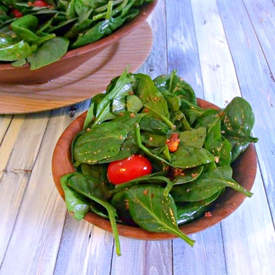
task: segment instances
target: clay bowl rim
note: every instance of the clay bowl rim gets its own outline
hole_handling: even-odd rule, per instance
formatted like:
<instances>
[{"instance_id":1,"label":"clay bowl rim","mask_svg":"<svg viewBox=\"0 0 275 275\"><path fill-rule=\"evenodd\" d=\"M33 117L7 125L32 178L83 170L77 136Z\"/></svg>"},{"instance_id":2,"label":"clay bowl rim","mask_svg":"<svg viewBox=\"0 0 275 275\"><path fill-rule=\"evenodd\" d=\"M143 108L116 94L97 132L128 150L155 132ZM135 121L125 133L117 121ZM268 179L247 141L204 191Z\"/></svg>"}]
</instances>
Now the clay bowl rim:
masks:
<instances>
[{"instance_id":1,"label":"clay bowl rim","mask_svg":"<svg viewBox=\"0 0 275 275\"><path fill-rule=\"evenodd\" d=\"M60 177L65 174L75 171L71 162L70 147L72 140L78 132L82 129L87 111L79 116L68 126L60 137L55 147L52 159L52 173L56 188L64 201L64 194L60 182ZM216 202L211 210L212 216L208 218L204 216L190 223L180 226L180 228L184 233L189 234L196 233L216 224L221 221L235 211L242 203L245 200L246 196L240 193L228 189ZM253 186L256 174L257 164L257 156L254 144L250 144L248 148L233 165L234 174L236 174L240 177L239 181L246 189L251 190ZM122 236L136 239L147 240L164 240L176 238L173 234L165 233L159 233L149 232L137 227L121 224L117 224L119 233ZM89 212L84 219L88 222L101 228L107 231L112 232L111 226L109 221L91 212ZM219 107L209 102L202 99L198 99L198 104L203 108L221 109ZM243 169L244 173L238 175L238 168ZM61 168L60 162L63 164Z\"/></svg>"},{"instance_id":2,"label":"clay bowl rim","mask_svg":"<svg viewBox=\"0 0 275 275\"><path fill-rule=\"evenodd\" d=\"M70 50L59 60L56 62L61 62L72 57L83 55L90 52L95 51L99 49L102 49L116 42L122 38L122 37L126 36L140 26L148 17L151 14L158 3L158 0L154 0L154 2L148 4L141 8L140 14L135 18L131 21L120 28L116 31L109 35L93 43L74 49ZM7 64L0 64L0 71L11 70L17 70L21 68L26 68L30 67L28 63L21 67L14 67L9 63Z\"/></svg>"}]
</instances>

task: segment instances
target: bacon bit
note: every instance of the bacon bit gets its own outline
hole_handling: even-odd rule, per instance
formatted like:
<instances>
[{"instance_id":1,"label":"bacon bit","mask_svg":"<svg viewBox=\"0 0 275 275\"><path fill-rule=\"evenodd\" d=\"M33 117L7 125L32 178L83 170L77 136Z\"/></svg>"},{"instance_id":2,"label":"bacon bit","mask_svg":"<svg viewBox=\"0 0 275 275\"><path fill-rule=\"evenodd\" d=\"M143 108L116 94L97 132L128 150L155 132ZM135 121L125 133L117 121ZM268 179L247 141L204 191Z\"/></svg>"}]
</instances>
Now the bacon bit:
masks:
<instances>
[{"instance_id":1,"label":"bacon bit","mask_svg":"<svg viewBox=\"0 0 275 275\"><path fill-rule=\"evenodd\" d=\"M179 144L180 143L179 134L177 133L173 133L169 139L167 139L166 143L168 146L169 151L172 152L176 152L178 150Z\"/></svg>"},{"instance_id":2,"label":"bacon bit","mask_svg":"<svg viewBox=\"0 0 275 275\"><path fill-rule=\"evenodd\" d=\"M153 141L153 137L151 135L149 138L149 141Z\"/></svg>"},{"instance_id":3,"label":"bacon bit","mask_svg":"<svg viewBox=\"0 0 275 275\"><path fill-rule=\"evenodd\" d=\"M156 96L152 98L152 101L156 102L160 101L160 98Z\"/></svg>"},{"instance_id":4,"label":"bacon bit","mask_svg":"<svg viewBox=\"0 0 275 275\"><path fill-rule=\"evenodd\" d=\"M119 138L121 140L123 140L123 136L121 134Z\"/></svg>"},{"instance_id":5,"label":"bacon bit","mask_svg":"<svg viewBox=\"0 0 275 275\"><path fill-rule=\"evenodd\" d=\"M87 128L86 131L88 132L92 129L89 128Z\"/></svg>"},{"instance_id":6,"label":"bacon bit","mask_svg":"<svg viewBox=\"0 0 275 275\"><path fill-rule=\"evenodd\" d=\"M128 94L130 95L134 95L134 92L133 91L129 91Z\"/></svg>"},{"instance_id":7,"label":"bacon bit","mask_svg":"<svg viewBox=\"0 0 275 275\"><path fill-rule=\"evenodd\" d=\"M198 174L197 173L193 173L191 174L192 178L194 178L198 176Z\"/></svg>"},{"instance_id":8,"label":"bacon bit","mask_svg":"<svg viewBox=\"0 0 275 275\"><path fill-rule=\"evenodd\" d=\"M30 0L28 3L28 6L32 6L33 4Z\"/></svg>"},{"instance_id":9,"label":"bacon bit","mask_svg":"<svg viewBox=\"0 0 275 275\"><path fill-rule=\"evenodd\" d=\"M132 118L134 118L136 115L133 113L131 113L130 116Z\"/></svg>"},{"instance_id":10,"label":"bacon bit","mask_svg":"<svg viewBox=\"0 0 275 275\"><path fill-rule=\"evenodd\" d=\"M219 157L217 156L215 157L214 158L215 162L218 163L219 161Z\"/></svg>"},{"instance_id":11,"label":"bacon bit","mask_svg":"<svg viewBox=\"0 0 275 275\"><path fill-rule=\"evenodd\" d=\"M204 216L207 217L212 217L212 213L210 211L206 211L208 212L205 212Z\"/></svg>"},{"instance_id":12,"label":"bacon bit","mask_svg":"<svg viewBox=\"0 0 275 275\"><path fill-rule=\"evenodd\" d=\"M121 111L118 115L122 117L123 115L124 117L124 113L122 112Z\"/></svg>"},{"instance_id":13,"label":"bacon bit","mask_svg":"<svg viewBox=\"0 0 275 275\"><path fill-rule=\"evenodd\" d=\"M127 200L123 201L125 202L125 207L127 211L129 208L129 201Z\"/></svg>"},{"instance_id":14,"label":"bacon bit","mask_svg":"<svg viewBox=\"0 0 275 275\"><path fill-rule=\"evenodd\" d=\"M173 172L173 177L175 177L179 175L184 175L183 169L179 168L173 168L172 174Z\"/></svg>"},{"instance_id":15,"label":"bacon bit","mask_svg":"<svg viewBox=\"0 0 275 275\"><path fill-rule=\"evenodd\" d=\"M219 117L223 117L225 113L222 111L223 112L219 112L218 115Z\"/></svg>"},{"instance_id":16,"label":"bacon bit","mask_svg":"<svg viewBox=\"0 0 275 275\"><path fill-rule=\"evenodd\" d=\"M148 190L146 188L143 193L145 194L143 195L148 195Z\"/></svg>"},{"instance_id":17,"label":"bacon bit","mask_svg":"<svg viewBox=\"0 0 275 275\"><path fill-rule=\"evenodd\" d=\"M144 107L143 112L148 113L149 111L149 109L148 108L145 108Z\"/></svg>"}]
</instances>

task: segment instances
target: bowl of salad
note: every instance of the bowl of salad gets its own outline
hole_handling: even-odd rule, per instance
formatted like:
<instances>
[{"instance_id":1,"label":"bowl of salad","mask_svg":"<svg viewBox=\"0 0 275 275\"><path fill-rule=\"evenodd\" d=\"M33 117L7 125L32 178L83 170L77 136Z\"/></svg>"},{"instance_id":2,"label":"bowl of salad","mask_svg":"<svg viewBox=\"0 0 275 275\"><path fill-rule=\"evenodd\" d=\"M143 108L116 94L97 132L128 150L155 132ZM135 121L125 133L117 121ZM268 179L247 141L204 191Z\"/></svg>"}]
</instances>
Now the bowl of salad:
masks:
<instances>
[{"instance_id":1,"label":"bowl of salad","mask_svg":"<svg viewBox=\"0 0 275 275\"><path fill-rule=\"evenodd\" d=\"M0 4L0 83L25 84L42 83L48 81L71 71L108 46L118 41L143 24L157 3L157 0L67 0L60 1L53 0L3 0Z\"/></svg>"},{"instance_id":2,"label":"bowl of salad","mask_svg":"<svg viewBox=\"0 0 275 275\"><path fill-rule=\"evenodd\" d=\"M250 136L254 123L254 115L249 103L242 98L236 97L223 109L196 97L192 87L173 72L169 75L161 75L153 80L146 74L132 74L125 71L122 75L112 80L108 86L105 94L99 94L92 98L90 108L69 125L58 141L54 151L52 162L52 171L55 184L60 194L65 201L68 211L77 219L83 219L113 233L116 243L117 253L120 254L119 235L133 238L149 240L160 240L180 237L191 246L195 243L186 234L198 232L217 223L236 210L246 197L252 197L251 191L256 173L256 153L253 143L257 142L257 138Z\"/></svg>"}]
</instances>

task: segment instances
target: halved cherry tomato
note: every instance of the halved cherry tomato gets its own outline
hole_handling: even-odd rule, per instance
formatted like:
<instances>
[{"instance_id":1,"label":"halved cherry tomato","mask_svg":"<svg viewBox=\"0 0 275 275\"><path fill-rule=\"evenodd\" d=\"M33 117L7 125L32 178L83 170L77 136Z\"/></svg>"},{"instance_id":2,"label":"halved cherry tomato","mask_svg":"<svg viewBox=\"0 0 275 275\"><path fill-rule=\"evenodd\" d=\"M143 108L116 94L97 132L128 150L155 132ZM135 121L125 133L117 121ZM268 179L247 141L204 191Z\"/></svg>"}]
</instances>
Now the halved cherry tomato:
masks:
<instances>
[{"instance_id":1,"label":"halved cherry tomato","mask_svg":"<svg viewBox=\"0 0 275 275\"><path fill-rule=\"evenodd\" d=\"M141 177L151 173L152 171L152 166L149 160L143 156L141 155L133 155L128 158L123 160L117 161L110 163L108 167L107 174L109 181L113 184L121 184L139 177Z\"/></svg>"},{"instance_id":2,"label":"halved cherry tomato","mask_svg":"<svg viewBox=\"0 0 275 275\"><path fill-rule=\"evenodd\" d=\"M15 9L14 9L10 12L12 13L14 17L18 18L23 16L23 15L19 10Z\"/></svg>"},{"instance_id":3,"label":"halved cherry tomato","mask_svg":"<svg viewBox=\"0 0 275 275\"><path fill-rule=\"evenodd\" d=\"M176 152L178 148L180 142L179 135L178 133L173 133L170 137L166 142L167 145L170 152Z\"/></svg>"},{"instance_id":4,"label":"halved cherry tomato","mask_svg":"<svg viewBox=\"0 0 275 275\"><path fill-rule=\"evenodd\" d=\"M49 6L48 3L44 2L46 1L40 0L36 0L33 2L33 6L38 7L44 7Z\"/></svg>"}]
</instances>

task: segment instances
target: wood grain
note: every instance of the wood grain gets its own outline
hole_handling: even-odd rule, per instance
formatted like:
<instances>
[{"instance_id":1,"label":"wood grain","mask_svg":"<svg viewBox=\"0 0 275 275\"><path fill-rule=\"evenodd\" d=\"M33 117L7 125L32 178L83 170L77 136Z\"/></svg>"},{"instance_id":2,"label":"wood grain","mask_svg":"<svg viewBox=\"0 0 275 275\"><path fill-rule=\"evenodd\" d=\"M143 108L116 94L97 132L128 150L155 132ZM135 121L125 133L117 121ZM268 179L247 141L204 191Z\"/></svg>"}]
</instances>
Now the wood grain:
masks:
<instances>
[{"instance_id":1,"label":"wood grain","mask_svg":"<svg viewBox=\"0 0 275 275\"><path fill-rule=\"evenodd\" d=\"M22 120L23 119L15 119L14 122L20 122L21 130L18 134L13 129L12 134L8 133L6 136L7 140L12 138L9 136L13 134L13 144L8 148L13 148L11 155L9 157L9 162L5 170L2 180L0 180L0 202L1 200L0 209L2 222L0 224L0 263L2 262L5 252L12 234L12 233L20 207L32 170L47 125L48 119L48 114L36 115L31 118ZM30 131L32 131L32 135L29 135Z\"/></svg>"},{"instance_id":2,"label":"wood grain","mask_svg":"<svg viewBox=\"0 0 275 275\"><path fill-rule=\"evenodd\" d=\"M273 218L273 224L275 221L275 184L275 164L274 159L275 148L274 135L269 133L274 133L275 110L274 112L275 100L275 83L270 77L270 72L260 45L256 35L251 25L244 6L241 2L237 11L235 8L235 4L227 1L219 1L219 8L228 42L230 47L242 94L251 104L255 114L256 120L253 132L259 139L257 146L258 155L261 172L264 182L269 204ZM236 14L236 18L231 17L232 12ZM235 30L233 33L232 28Z\"/></svg>"},{"instance_id":3,"label":"wood grain","mask_svg":"<svg viewBox=\"0 0 275 275\"><path fill-rule=\"evenodd\" d=\"M28 113L42 111L59 108L64 106L71 105L89 98L97 93L104 91L106 86L112 78L122 73L128 65L130 71L134 72L141 66L148 56L150 52L152 44L152 33L150 28L146 22L145 24L115 44L105 49L79 67L75 70L65 75L44 84L36 85L19 85L1 84L0 93L0 114L11 114Z\"/></svg>"},{"instance_id":4,"label":"wood grain","mask_svg":"<svg viewBox=\"0 0 275 275\"><path fill-rule=\"evenodd\" d=\"M274 237L274 231L270 229L272 226L270 214L267 207L266 198L261 179L258 176L255 186L255 195L242 206L242 212L236 211L234 219L231 217L222 222L222 234L224 241L224 248L227 271L228 274L262 274L261 263L261 258L266 256L264 251L269 251L270 255L274 255L273 249L271 249ZM206 98L210 98L222 105L235 96L240 96L240 91L233 62L225 35L221 19L217 8L216 1L212 0L202 2L197 0L193 0L192 5L196 30L204 86L206 93ZM252 240L249 236L257 236L259 234L263 237ZM270 261L265 270L272 269ZM256 207L260 203L262 207ZM261 242L262 238L265 241Z\"/></svg>"},{"instance_id":5,"label":"wood grain","mask_svg":"<svg viewBox=\"0 0 275 275\"><path fill-rule=\"evenodd\" d=\"M275 27L275 2L268 0L255 1L251 0L242 0L245 5L246 9L248 13L251 24L256 32L257 38L259 41L267 62L272 73L271 77L274 82L275 72L275 58L274 53L275 37L274 33Z\"/></svg>"}]
</instances>

